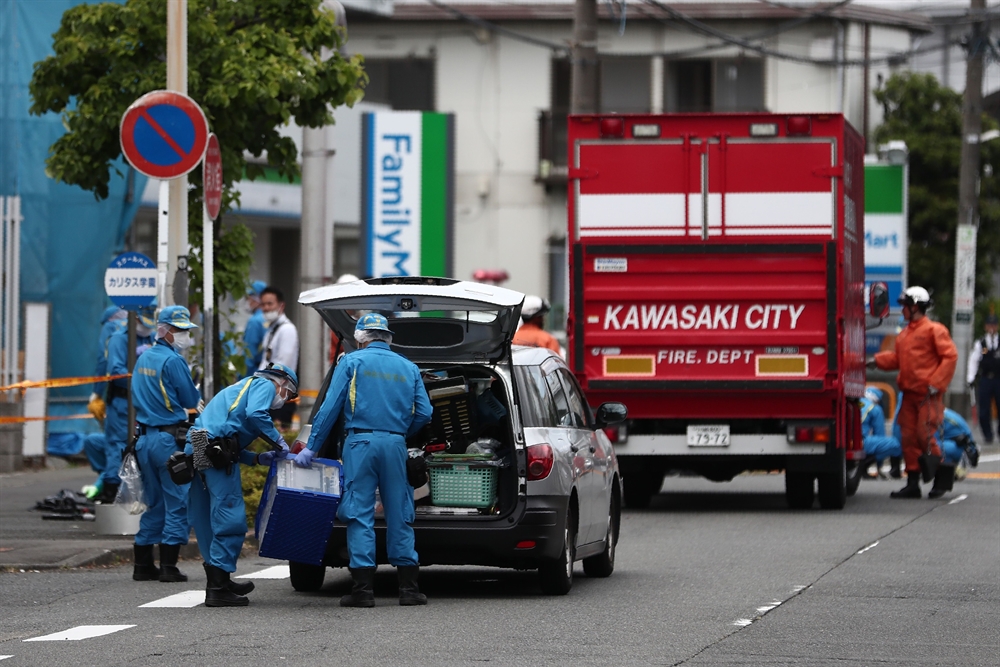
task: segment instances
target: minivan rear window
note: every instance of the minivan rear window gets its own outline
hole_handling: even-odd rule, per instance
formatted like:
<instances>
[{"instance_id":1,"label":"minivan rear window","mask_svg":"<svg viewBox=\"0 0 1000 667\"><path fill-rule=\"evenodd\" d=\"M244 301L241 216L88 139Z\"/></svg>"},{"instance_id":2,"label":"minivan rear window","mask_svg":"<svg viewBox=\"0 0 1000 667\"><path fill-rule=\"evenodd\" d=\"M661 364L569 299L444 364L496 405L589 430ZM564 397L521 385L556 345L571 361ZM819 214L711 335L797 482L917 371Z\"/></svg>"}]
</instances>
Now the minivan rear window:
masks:
<instances>
[{"instance_id":1,"label":"minivan rear window","mask_svg":"<svg viewBox=\"0 0 1000 667\"><path fill-rule=\"evenodd\" d=\"M556 417L546 381L539 366L515 366L514 371L516 380L518 384L518 393L521 403L521 415L524 427L554 427L557 423Z\"/></svg>"}]
</instances>

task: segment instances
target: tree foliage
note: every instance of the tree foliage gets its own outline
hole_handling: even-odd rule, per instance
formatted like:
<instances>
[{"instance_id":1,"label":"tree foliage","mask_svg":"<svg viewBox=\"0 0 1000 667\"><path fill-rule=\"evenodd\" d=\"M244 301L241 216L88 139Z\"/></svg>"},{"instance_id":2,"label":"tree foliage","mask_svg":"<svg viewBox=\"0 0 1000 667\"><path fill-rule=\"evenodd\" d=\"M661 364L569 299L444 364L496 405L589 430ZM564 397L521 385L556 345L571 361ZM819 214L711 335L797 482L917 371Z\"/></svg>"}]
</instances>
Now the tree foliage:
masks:
<instances>
[{"instance_id":1,"label":"tree foliage","mask_svg":"<svg viewBox=\"0 0 1000 667\"><path fill-rule=\"evenodd\" d=\"M200 104L219 139L223 165L223 213L238 203L237 180L262 176L266 165L291 181L300 173L294 142L278 130L292 119L301 126L316 127L333 122L329 108L358 101L366 80L360 55L346 60L337 50L346 36L331 13L320 9L320 0L188 0L188 94ZM166 87L166 2L162 0L128 0L123 4L81 4L66 11L54 36L54 55L35 64L30 89L33 113L61 112L67 132L52 145L46 168L51 177L93 192L97 198L107 198L112 163L120 154L118 126L124 112L140 95ZM216 286L220 293L243 295L252 258L252 234L244 225L228 226L216 240ZM189 239L196 252L190 261L192 286L200 290L201 203L202 199L201 169L190 172ZM258 157L266 154L266 164L246 161L245 152Z\"/></svg>"},{"instance_id":2,"label":"tree foliage","mask_svg":"<svg viewBox=\"0 0 1000 667\"><path fill-rule=\"evenodd\" d=\"M952 314L959 180L962 133L962 95L942 86L933 75L908 72L894 75L874 94L884 109L884 122L875 130L874 139L879 144L892 140L904 140L909 148L909 283L925 286L932 291L936 316L950 327ZM980 212L976 270L977 322L981 323L987 307L985 297L989 290L990 277L1000 263L1000 141L983 143L981 153ZM984 115L983 131L998 127L994 119Z\"/></svg>"}]
</instances>

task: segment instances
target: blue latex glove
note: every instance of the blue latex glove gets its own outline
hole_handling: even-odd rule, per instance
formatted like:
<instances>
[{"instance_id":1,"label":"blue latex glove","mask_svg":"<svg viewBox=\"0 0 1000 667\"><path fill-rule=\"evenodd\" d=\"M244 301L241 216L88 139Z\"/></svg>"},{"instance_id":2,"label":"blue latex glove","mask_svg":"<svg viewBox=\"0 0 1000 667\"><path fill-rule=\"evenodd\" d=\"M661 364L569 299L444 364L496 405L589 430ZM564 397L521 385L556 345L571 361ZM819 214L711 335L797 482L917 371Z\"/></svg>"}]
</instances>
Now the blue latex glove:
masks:
<instances>
[{"instance_id":1,"label":"blue latex glove","mask_svg":"<svg viewBox=\"0 0 1000 667\"><path fill-rule=\"evenodd\" d=\"M286 458L289 452L289 446L282 440L278 443L281 448L279 451L271 450L258 454L257 459L260 465L270 466L273 460L277 459L280 460Z\"/></svg>"},{"instance_id":2,"label":"blue latex glove","mask_svg":"<svg viewBox=\"0 0 1000 667\"><path fill-rule=\"evenodd\" d=\"M307 468L311 466L311 462L316 454L309 448L305 448L297 454L294 459L294 464L300 467Z\"/></svg>"}]
</instances>

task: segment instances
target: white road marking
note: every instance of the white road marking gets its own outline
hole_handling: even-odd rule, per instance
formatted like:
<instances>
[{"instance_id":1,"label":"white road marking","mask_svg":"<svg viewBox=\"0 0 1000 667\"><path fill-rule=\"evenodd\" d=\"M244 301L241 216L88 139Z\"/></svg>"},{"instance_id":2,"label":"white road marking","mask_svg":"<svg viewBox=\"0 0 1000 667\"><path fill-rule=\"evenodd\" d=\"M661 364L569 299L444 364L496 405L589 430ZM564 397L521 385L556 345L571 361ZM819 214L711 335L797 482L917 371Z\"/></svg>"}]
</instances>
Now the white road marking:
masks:
<instances>
[{"instance_id":1,"label":"white road marking","mask_svg":"<svg viewBox=\"0 0 1000 667\"><path fill-rule=\"evenodd\" d=\"M60 632L38 637L22 640L25 642L48 641L74 641L92 638L110 634L137 626L133 625L89 625L79 626Z\"/></svg>"},{"instance_id":2,"label":"white road marking","mask_svg":"<svg viewBox=\"0 0 1000 667\"><path fill-rule=\"evenodd\" d=\"M279 565L277 566L273 566L257 572L237 576L236 578L271 579L286 579L290 577L289 565Z\"/></svg>"},{"instance_id":3,"label":"white road marking","mask_svg":"<svg viewBox=\"0 0 1000 667\"><path fill-rule=\"evenodd\" d=\"M745 627L751 625L754 621L750 619L743 618L735 621L732 625L739 627Z\"/></svg>"},{"instance_id":4,"label":"white road marking","mask_svg":"<svg viewBox=\"0 0 1000 667\"><path fill-rule=\"evenodd\" d=\"M204 603L206 594L205 590L190 590L147 603L139 606L139 608L189 608L197 606Z\"/></svg>"},{"instance_id":5,"label":"white road marking","mask_svg":"<svg viewBox=\"0 0 1000 667\"><path fill-rule=\"evenodd\" d=\"M878 545L879 541L878 540L857 551L856 554L858 555L862 554Z\"/></svg>"},{"instance_id":6,"label":"white road marking","mask_svg":"<svg viewBox=\"0 0 1000 667\"><path fill-rule=\"evenodd\" d=\"M797 593L802 591L809 587L808 585L797 585L793 587L793 593Z\"/></svg>"},{"instance_id":7,"label":"white road marking","mask_svg":"<svg viewBox=\"0 0 1000 667\"><path fill-rule=\"evenodd\" d=\"M961 495L954 499L949 502L950 506L958 503L968 498L968 494L961 494Z\"/></svg>"},{"instance_id":8,"label":"white road marking","mask_svg":"<svg viewBox=\"0 0 1000 667\"><path fill-rule=\"evenodd\" d=\"M0 660L2 660L14 657L13 655L0 655Z\"/></svg>"},{"instance_id":9,"label":"white road marking","mask_svg":"<svg viewBox=\"0 0 1000 667\"><path fill-rule=\"evenodd\" d=\"M759 614L763 614L777 607L779 605L765 605L767 606L758 607L755 611Z\"/></svg>"},{"instance_id":10,"label":"white road marking","mask_svg":"<svg viewBox=\"0 0 1000 667\"><path fill-rule=\"evenodd\" d=\"M987 463L996 462L1000 461L1000 454L992 454L988 455L980 456L979 461L981 463Z\"/></svg>"}]
</instances>

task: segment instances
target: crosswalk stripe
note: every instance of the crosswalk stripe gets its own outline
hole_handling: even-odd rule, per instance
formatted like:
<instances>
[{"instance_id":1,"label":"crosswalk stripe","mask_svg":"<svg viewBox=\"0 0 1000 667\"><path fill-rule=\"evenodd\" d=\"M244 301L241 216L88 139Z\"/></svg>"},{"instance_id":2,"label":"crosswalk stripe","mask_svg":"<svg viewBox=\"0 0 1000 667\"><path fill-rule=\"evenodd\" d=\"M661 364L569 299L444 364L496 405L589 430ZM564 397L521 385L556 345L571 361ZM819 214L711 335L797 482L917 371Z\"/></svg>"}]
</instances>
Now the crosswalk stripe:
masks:
<instances>
[{"instance_id":1,"label":"crosswalk stripe","mask_svg":"<svg viewBox=\"0 0 1000 667\"><path fill-rule=\"evenodd\" d=\"M200 590L191 590L176 594L144 604L139 606L139 608L189 608L197 606L205 602L206 592L202 589Z\"/></svg>"},{"instance_id":2,"label":"crosswalk stripe","mask_svg":"<svg viewBox=\"0 0 1000 667\"><path fill-rule=\"evenodd\" d=\"M237 576L236 578L271 579L286 579L290 577L289 565L279 565L266 568L260 571L252 573Z\"/></svg>"},{"instance_id":3,"label":"crosswalk stripe","mask_svg":"<svg viewBox=\"0 0 1000 667\"><path fill-rule=\"evenodd\" d=\"M13 655L0 655L0 660L2 660L14 657Z\"/></svg>"},{"instance_id":4,"label":"crosswalk stripe","mask_svg":"<svg viewBox=\"0 0 1000 667\"><path fill-rule=\"evenodd\" d=\"M25 642L48 641L74 641L92 638L110 634L137 626L133 625L89 625L79 626L60 632L38 637L22 640Z\"/></svg>"},{"instance_id":5,"label":"crosswalk stripe","mask_svg":"<svg viewBox=\"0 0 1000 667\"><path fill-rule=\"evenodd\" d=\"M984 455L980 457L979 462L980 463L996 462L1000 461L1000 454L992 454L988 455Z\"/></svg>"}]
</instances>

